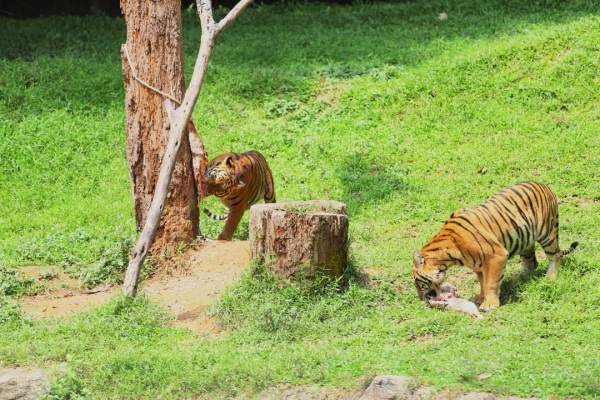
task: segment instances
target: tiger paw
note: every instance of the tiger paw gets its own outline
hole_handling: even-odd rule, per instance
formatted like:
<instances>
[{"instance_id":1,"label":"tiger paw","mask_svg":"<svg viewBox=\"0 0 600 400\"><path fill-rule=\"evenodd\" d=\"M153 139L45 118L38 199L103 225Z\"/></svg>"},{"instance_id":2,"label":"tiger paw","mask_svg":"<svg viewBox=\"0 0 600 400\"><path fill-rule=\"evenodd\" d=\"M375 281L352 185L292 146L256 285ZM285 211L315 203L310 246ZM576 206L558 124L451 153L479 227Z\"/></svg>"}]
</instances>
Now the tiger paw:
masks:
<instances>
[{"instance_id":1,"label":"tiger paw","mask_svg":"<svg viewBox=\"0 0 600 400\"><path fill-rule=\"evenodd\" d=\"M478 296L473 297L470 301L478 305L480 305L482 304L484 300L484 296L480 295L476 295Z\"/></svg>"},{"instance_id":2,"label":"tiger paw","mask_svg":"<svg viewBox=\"0 0 600 400\"><path fill-rule=\"evenodd\" d=\"M499 301L484 301L481 305L479 309L482 311L490 311L499 307Z\"/></svg>"}]
</instances>

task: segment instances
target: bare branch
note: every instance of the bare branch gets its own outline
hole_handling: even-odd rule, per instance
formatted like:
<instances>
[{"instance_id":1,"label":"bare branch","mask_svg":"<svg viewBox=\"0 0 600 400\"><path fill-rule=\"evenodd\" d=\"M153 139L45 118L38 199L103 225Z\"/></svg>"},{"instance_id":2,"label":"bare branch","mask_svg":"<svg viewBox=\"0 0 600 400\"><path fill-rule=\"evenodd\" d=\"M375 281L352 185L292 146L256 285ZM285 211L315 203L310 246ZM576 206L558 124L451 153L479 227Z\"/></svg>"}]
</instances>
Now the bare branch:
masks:
<instances>
[{"instance_id":1,"label":"bare branch","mask_svg":"<svg viewBox=\"0 0 600 400\"><path fill-rule=\"evenodd\" d=\"M242 0L217 24L216 33L217 37L219 35L231 25L246 8L252 4L254 0Z\"/></svg>"},{"instance_id":2,"label":"bare branch","mask_svg":"<svg viewBox=\"0 0 600 400\"><path fill-rule=\"evenodd\" d=\"M212 5L211 0L196 0L197 11L200 21L203 35L209 32L210 28L212 28L215 23L213 18Z\"/></svg>"},{"instance_id":3,"label":"bare branch","mask_svg":"<svg viewBox=\"0 0 600 400\"><path fill-rule=\"evenodd\" d=\"M167 113L167 117L168 117L170 123L173 124L174 122L174 109L172 100L168 98L163 101ZM177 104L180 104L178 101Z\"/></svg>"},{"instance_id":4,"label":"bare branch","mask_svg":"<svg viewBox=\"0 0 600 400\"><path fill-rule=\"evenodd\" d=\"M205 171L208 164L208 155L196 129L194 124L191 119L188 124L188 129L189 133L188 136L192 158L192 163L194 179L196 185L199 198L201 200L207 196ZM170 123L174 125L174 111L173 102L169 99L165 99L164 103Z\"/></svg>"},{"instance_id":5,"label":"bare branch","mask_svg":"<svg viewBox=\"0 0 600 400\"><path fill-rule=\"evenodd\" d=\"M133 65L130 58L127 45L126 43L122 45L122 49L124 49L124 53L130 67L133 77L141 84L147 88L156 92L167 98L172 100L178 104L180 104L179 100L175 99L174 97L167 93L163 92L156 88L150 85L138 77L136 70Z\"/></svg>"}]
</instances>

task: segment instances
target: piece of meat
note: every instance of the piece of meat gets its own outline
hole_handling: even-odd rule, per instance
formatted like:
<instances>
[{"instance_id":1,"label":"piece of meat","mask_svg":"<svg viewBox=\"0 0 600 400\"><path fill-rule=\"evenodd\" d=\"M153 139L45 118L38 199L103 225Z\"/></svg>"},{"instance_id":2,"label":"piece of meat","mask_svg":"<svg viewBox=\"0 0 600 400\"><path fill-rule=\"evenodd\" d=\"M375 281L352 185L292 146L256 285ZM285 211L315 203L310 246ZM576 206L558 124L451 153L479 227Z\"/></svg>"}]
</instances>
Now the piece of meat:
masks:
<instances>
[{"instance_id":1,"label":"piece of meat","mask_svg":"<svg viewBox=\"0 0 600 400\"><path fill-rule=\"evenodd\" d=\"M477 307L474 303L467 300L454 297L450 297L448 298L435 298L429 299L429 303L432 307L437 308L447 308L464 313L472 316L473 318L480 319L484 318L477 308Z\"/></svg>"},{"instance_id":2,"label":"piece of meat","mask_svg":"<svg viewBox=\"0 0 600 400\"><path fill-rule=\"evenodd\" d=\"M477 307L474 303L467 300L458 298L458 292L454 286L446 284L440 285L440 293L437 297L428 299L429 305L435 308L447 308L471 315L473 318L480 319L484 318L477 308Z\"/></svg>"},{"instance_id":3,"label":"piece of meat","mask_svg":"<svg viewBox=\"0 0 600 400\"><path fill-rule=\"evenodd\" d=\"M460 297L456 287L450 284L441 284L440 287L441 294L446 293L448 293L454 295L454 297Z\"/></svg>"}]
</instances>

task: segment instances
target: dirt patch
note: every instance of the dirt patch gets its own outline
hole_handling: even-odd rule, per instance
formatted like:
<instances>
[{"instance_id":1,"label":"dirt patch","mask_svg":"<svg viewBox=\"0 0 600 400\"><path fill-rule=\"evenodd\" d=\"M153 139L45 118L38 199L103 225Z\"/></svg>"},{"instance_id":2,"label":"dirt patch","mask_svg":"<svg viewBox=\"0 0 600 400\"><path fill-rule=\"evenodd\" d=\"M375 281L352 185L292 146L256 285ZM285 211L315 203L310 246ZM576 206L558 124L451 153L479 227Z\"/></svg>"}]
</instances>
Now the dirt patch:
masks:
<instances>
[{"instance_id":1,"label":"dirt patch","mask_svg":"<svg viewBox=\"0 0 600 400\"><path fill-rule=\"evenodd\" d=\"M175 317L172 325L215 335L221 333L215 322L206 313L210 304L221 294L225 287L233 283L237 276L249 265L250 257L248 241L205 241L186 249L176 267L161 271L140 285L140 290L153 300L161 303L170 309ZM52 280L48 293L29 297L23 300L22 306L25 313L37 318L56 317L95 307L105 303L122 290L121 286L114 286L108 290L90 294L81 294L85 289L76 281L70 279L60 272L58 277ZM22 269L25 274L38 277L47 271L48 267L26 267Z\"/></svg>"},{"instance_id":2,"label":"dirt patch","mask_svg":"<svg viewBox=\"0 0 600 400\"><path fill-rule=\"evenodd\" d=\"M349 84L340 82L335 83L323 82L321 84L322 86L319 92L315 94L315 101L319 102L323 102L328 104L333 105L337 104L340 96L344 93Z\"/></svg>"},{"instance_id":3,"label":"dirt patch","mask_svg":"<svg viewBox=\"0 0 600 400\"><path fill-rule=\"evenodd\" d=\"M572 197L579 206L584 207L596 204L600 202L600 200L596 199L589 199L583 198L576 196L572 196Z\"/></svg>"}]
</instances>

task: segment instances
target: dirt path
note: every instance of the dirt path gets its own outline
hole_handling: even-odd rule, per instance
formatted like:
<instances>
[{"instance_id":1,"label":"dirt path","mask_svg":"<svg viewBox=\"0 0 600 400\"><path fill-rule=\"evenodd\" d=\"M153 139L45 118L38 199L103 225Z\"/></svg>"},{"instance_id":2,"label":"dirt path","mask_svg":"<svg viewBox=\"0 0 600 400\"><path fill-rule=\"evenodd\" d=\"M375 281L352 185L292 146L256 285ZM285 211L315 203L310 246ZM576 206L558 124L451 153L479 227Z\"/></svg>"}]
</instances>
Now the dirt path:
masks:
<instances>
[{"instance_id":1,"label":"dirt path","mask_svg":"<svg viewBox=\"0 0 600 400\"><path fill-rule=\"evenodd\" d=\"M212 319L207 317L206 312L209 306L220 294L226 286L231 284L243 269L247 267L250 259L248 242L244 241L225 242L221 241L209 241L187 248L179 266L168 273L163 271L140 285L140 289L152 299L167 306L176 318L172 325L180 327L186 327L194 331L218 334L219 330ZM53 288L49 293L25 298L22 304L24 312L38 318L56 317L98 306L106 302L121 290L120 286L113 287L108 291L87 295L81 293L84 289L75 281L62 274L58 277L52 281ZM21 270L31 276L38 276L48 269L47 267L26 267Z\"/></svg>"}]
</instances>

